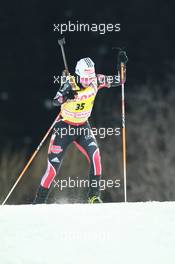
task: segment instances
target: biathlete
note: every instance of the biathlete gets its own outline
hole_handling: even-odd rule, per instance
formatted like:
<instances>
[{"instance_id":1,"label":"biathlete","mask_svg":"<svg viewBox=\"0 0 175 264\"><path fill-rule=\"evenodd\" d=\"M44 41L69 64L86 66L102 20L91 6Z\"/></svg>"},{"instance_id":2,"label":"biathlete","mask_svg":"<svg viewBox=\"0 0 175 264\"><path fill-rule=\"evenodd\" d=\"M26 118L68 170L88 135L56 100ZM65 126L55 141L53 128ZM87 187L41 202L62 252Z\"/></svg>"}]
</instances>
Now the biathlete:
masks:
<instances>
[{"instance_id":1,"label":"biathlete","mask_svg":"<svg viewBox=\"0 0 175 264\"><path fill-rule=\"evenodd\" d=\"M95 71L94 62L89 58L83 58L77 62L75 70L75 76L69 76L64 83L59 89L53 100L54 105L61 107L60 114L60 118L53 128L53 134L52 134L48 150L48 161L47 168L43 176L34 201L34 204L46 203L51 185L56 175L59 171L64 154L68 146L72 143L84 154L88 161L89 165L89 190L87 199L88 203L101 203L102 201L100 197L100 181L102 172L101 163L101 159L98 144L89 124L88 119L90 117L96 95L99 90L105 87L108 88L115 87L120 85L120 74L111 77L100 74L96 74ZM74 131L74 133L68 133L64 136L60 136L62 130L67 131ZM125 52L125 56L122 56L123 63L127 63L127 57ZM121 63L119 60L118 65Z\"/></svg>"}]
</instances>

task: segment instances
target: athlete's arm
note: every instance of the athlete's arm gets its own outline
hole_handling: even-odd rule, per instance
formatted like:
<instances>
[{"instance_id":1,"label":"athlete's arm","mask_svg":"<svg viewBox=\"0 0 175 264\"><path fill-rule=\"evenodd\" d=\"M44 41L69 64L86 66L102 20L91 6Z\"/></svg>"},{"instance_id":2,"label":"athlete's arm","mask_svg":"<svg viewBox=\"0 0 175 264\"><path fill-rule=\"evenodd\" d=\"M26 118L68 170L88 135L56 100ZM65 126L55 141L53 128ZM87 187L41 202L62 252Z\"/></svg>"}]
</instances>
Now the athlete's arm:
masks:
<instances>
[{"instance_id":1,"label":"athlete's arm","mask_svg":"<svg viewBox=\"0 0 175 264\"><path fill-rule=\"evenodd\" d=\"M126 80L126 64L128 60L128 58L125 51L121 50L120 50L118 54L117 63L117 65L118 75L110 76L106 76L101 74L97 74L97 77L98 89L100 89L105 87L109 88L111 87L115 87L121 85L120 70L120 66L122 62L125 66L124 75L124 83Z\"/></svg>"},{"instance_id":2,"label":"athlete's arm","mask_svg":"<svg viewBox=\"0 0 175 264\"><path fill-rule=\"evenodd\" d=\"M108 76L101 74L97 74L97 77L98 89L107 88L115 87L120 85L121 84L120 79L120 75Z\"/></svg>"}]
</instances>

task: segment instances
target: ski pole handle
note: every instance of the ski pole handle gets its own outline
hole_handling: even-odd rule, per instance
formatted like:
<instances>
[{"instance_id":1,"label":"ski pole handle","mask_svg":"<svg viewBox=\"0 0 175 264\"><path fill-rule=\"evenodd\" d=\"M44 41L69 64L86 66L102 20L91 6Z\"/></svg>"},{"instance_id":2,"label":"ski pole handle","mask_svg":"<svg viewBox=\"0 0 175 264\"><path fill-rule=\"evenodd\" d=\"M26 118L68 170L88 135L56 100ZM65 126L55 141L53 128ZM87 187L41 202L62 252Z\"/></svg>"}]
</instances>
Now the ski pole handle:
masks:
<instances>
[{"instance_id":1,"label":"ski pole handle","mask_svg":"<svg viewBox=\"0 0 175 264\"><path fill-rule=\"evenodd\" d=\"M69 75L69 72L66 58L64 49L64 45L66 42L65 43L65 38L64 37L59 39L58 40L58 44L60 45L63 59L66 73L66 75Z\"/></svg>"},{"instance_id":2,"label":"ski pole handle","mask_svg":"<svg viewBox=\"0 0 175 264\"><path fill-rule=\"evenodd\" d=\"M67 62L64 48L64 46L65 42L66 44L65 39L63 36L62 38L58 39L58 44L60 45L63 59L65 70L65 76L68 76L69 78L69 80L74 91L75 90L76 92L77 88L77 87L74 81L74 78L71 76L70 75Z\"/></svg>"}]
</instances>

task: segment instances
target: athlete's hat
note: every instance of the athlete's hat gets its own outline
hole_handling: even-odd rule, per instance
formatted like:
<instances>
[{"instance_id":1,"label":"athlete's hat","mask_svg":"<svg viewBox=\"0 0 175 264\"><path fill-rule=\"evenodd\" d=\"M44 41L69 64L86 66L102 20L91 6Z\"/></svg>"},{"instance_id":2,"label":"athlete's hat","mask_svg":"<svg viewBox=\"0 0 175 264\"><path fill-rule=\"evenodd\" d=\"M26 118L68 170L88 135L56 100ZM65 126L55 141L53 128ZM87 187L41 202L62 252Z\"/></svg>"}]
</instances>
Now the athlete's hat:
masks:
<instances>
[{"instance_id":1,"label":"athlete's hat","mask_svg":"<svg viewBox=\"0 0 175 264\"><path fill-rule=\"evenodd\" d=\"M81 77L88 78L94 78L95 76L95 69L94 65L95 65L93 61L89 58L84 58L80 60L79 60L76 65L75 72L75 73Z\"/></svg>"}]
</instances>

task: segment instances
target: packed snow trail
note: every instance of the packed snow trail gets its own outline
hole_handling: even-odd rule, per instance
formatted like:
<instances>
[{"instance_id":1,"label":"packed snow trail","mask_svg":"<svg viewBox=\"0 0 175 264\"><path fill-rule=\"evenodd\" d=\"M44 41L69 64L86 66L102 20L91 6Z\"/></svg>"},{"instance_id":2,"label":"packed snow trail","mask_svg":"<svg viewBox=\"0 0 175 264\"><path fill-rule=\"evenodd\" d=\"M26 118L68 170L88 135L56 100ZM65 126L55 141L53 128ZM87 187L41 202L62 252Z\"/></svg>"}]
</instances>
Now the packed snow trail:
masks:
<instances>
[{"instance_id":1,"label":"packed snow trail","mask_svg":"<svg viewBox=\"0 0 175 264\"><path fill-rule=\"evenodd\" d=\"M121 203L99 204L64 204L42 205L6 205L0 207L0 264L54 264L58 263L65 264L131 264L175 264L175 202L148 202L146 203Z\"/></svg>"}]
</instances>

